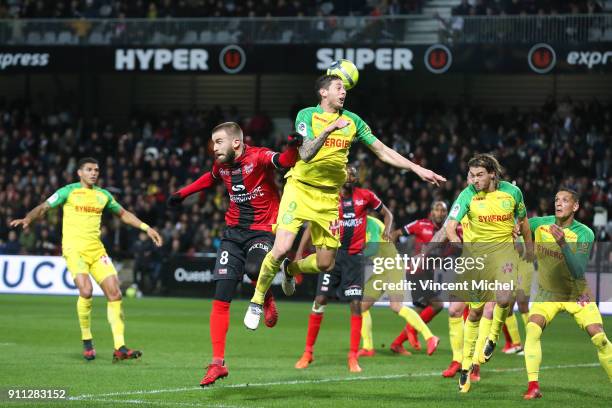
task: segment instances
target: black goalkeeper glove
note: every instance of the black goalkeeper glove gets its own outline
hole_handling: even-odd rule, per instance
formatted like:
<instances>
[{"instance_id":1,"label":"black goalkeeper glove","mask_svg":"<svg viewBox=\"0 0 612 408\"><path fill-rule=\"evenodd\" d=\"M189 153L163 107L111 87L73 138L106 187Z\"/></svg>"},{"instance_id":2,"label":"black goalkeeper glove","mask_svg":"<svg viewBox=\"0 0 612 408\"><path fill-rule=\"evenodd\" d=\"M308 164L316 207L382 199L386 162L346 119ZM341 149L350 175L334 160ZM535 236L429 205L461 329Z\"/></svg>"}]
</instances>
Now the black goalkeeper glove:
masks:
<instances>
[{"instance_id":1,"label":"black goalkeeper glove","mask_svg":"<svg viewBox=\"0 0 612 408\"><path fill-rule=\"evenodd\" d=\"M298 147L302 145L303 140L303 136L300 134L296 132L291 132L287 137L287 142L289 146L293 146Z\"/></svg>"},{"instance_id":2,"label":"black goalkeeper glove","mask_svg":"<svg viewBox=\"0 0 612 408\"><path fill-rule=\"evenodd\" d=\"M174 193L167 199L167 203L166 203L169 208L175 208L181 205L183 198L178 193Z\"/></svg>"}]
</instances>

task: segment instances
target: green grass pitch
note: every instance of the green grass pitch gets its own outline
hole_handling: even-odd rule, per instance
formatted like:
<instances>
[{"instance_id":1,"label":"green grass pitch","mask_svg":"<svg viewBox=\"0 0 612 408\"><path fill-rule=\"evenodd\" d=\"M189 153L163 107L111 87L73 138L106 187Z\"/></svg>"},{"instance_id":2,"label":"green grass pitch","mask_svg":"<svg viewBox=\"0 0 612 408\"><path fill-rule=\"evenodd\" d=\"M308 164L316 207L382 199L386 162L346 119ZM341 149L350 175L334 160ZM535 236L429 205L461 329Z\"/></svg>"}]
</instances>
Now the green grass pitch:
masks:
<instances>
[{"instance_id":1,"label":"green grass pitch","mask_svg":"<svg viewBox=\"0 0 612 408\"><path fill-rule=\"evenodd\" d=\"M473 406L512 407L520 405L602 407L612 407L612 388L598 362L596 351L589 340L568 315L560 315L545 332L543 338L543 366L540 379L544 399L537 401L521 401L527 380L522 356L508 356L498 352L482 372L482 381L474 385L468 395L460 395L457 390L457 379L443 379L440 374L450 361L446 311L442 312L431 324L432 330L443 339L440 348L431 358L420 352L410 357L393 356L387 347L403 325L403 321L387 308L375 308L372 313L377 356L360 360L363 370L360 374L349 374L346 363L349 335L349 314L347 304L328 305L315 351L315 361L308 370L298 371L292 367L303 351L310 304L279 301L280 318L277 327L270 329L263 325L255 332L248 332L241 323L247 303L237 300L232 304L226 359L230 374L228 378L207 389L201 389L198 384L211 355L208 327L211 300L163 298L128 299L124 301L127 345L144 351L142 360L111 363L112 339L106 319L106 302L101 297L94 300L92 329L98 357L95 361L87 362L82 359L74 297L0 295L0 399L0 406L109 407L323 407L395 407L402 406L453 407ZM58 402L9 402L6 398L7 389L16 386L34 388L67 388L71 400ZM604 323L612 333L612 318L606 317Z\"/></svg>"}]
</instances>

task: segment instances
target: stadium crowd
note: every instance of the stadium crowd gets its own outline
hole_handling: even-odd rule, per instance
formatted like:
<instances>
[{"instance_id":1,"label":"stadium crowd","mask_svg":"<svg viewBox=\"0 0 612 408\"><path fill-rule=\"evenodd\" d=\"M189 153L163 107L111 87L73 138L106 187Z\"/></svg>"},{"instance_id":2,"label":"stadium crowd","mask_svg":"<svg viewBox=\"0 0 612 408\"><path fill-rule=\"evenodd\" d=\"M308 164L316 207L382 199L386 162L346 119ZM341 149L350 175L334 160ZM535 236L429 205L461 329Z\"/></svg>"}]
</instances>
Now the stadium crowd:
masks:
<instances>
[{"instance_id":1,"label":"stadium crowd","mask_svg":"<svg viewBox=\"0 0 612 408\"><path fill-rule=\"evenodd\" d=\"M288 17L326 15L361 15L404 14L419 12L425 0L321 0L317 1L295 0L231 0L227 1L211 0L71 0L48 2L37 0L0 0L0 18L121 18L145 18L149 19L207 17Z\"/></svg>"},{"instance_id":2,"label":"stadium crowd","mask_svg":"<svg viewBox=\"0 0 612 408\"><path fill-rule=\"evenodd\" d=\"M462 0L452 10L453 15L461 16L476 15L515 15L534 14L545 15L550 14L554 15L559 14L588 14L601 13L603 10L602 2L595 0L493 0Z\"/></svg>"},{"instance_id":3,"label":"stadium crowd","mask_svg":"<svg viewBox=\"0 0 612 408\"><path fill-rule=\"evenodd\" d=\"M271 120L263 112L245 120L235 108L200 110L159 115L135 115L127 128L119 129L99 120L83 121L69 110L57 109L47 113L37 112L22 103L0 104L0 254L60 254L61 216L59 210L50 210L46 218L26 231L10 230L8 220L21 217L63 185L74 182L78 157L91 156L99 158L101 170L100 185L112 192L120 203L148 223L158 228L166 243L162 251L154 250L150 241L137 230L123 226L109 214L105 215L101 233L103 241L111 256L154 260L156 266L166 254L216 251L228 202L222 184L213 191L187 200L181 212L168 210L165 205L168 194L195 179L212 165L212 158L207 146L210 129L222 121L238 121L258 145L282 147L283 135L273 129ZM365 147L358 145L352 148L351 161L358 166L362 185L374 189L394 213L397 226L427 215L432 199L442 199L451 203L465 185L467 160L476 152L493 152L506 168L508 178L522 188L530 215L550 214L553 210L552 198L556 187L562 184L571 186L581 193L583 204L576 218L592 227L597 206L612 213L612 106L596 102L575 102L567 98L557 102L550 99L540 109L526 113L515 111L493 113L464 105L448 107L440 103L423 103L414 113L387 117L365 116L376 135L389 145L423 165L436 170L450 179L443 188L435 190L419 181L411 174L402 174L378 161ZM606 238L603 229L598 229L599 239Z\"/></svg>"}]
</instances>

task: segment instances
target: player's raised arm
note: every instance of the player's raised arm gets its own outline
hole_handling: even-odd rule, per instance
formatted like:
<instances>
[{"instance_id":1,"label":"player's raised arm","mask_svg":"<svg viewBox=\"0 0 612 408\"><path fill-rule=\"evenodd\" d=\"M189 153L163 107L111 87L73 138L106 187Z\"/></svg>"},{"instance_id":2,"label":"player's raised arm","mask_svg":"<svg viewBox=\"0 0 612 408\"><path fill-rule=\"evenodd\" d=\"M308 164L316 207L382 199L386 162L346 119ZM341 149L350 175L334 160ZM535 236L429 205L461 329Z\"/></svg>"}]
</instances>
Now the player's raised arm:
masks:
<instances>
[{"instance_id":1,"label":"player's raised arm","mask_svg":"<svg viewBox=\"0 0 612 408\"><path fill-rule=\"evenodd\" d=\"M168 207L176 207L188 196L211 187L215 183L216 179L212 171L210 171L205 173L194 182L186 186L171 194L167 201Z\"/></svg>"},{"instance_id":2,"label":"player's raised arm","mask_svg":"<svg viewBox=\"0 0 612 408\"><path fill-rule=\"evenodd\" d=\"M149 226L132 213L124 209L121 209L120 213L116 213L119 217L122 222L133 227L138 228L146 233L153 241L157 247L161 247L163 244L163 240L157 231Z\"/></svg>"},{"instance_id":3,"label":"player's raised arm","mask_svg":"<svg viewBox=\"0 0 612 408\"><path fill-rule=\"evenodd\" d=\"M15 227L21 226L25 229L28 228L31 223L35 221L46 213L50 208L54 208L61 205L65 203L69 193L67 187L63 187L58 190L45 201L37 206L28 213L25 218L12 220L9 225L14 228Z\"/></svg>"},{"instance_id":4,"label":"player's raised arm","mask_svg":"<svg viewBox=\"0 0 612 408\"><path fill-rule=\"evenodd\" d=\"M384 143L377 139L372 144L368 145L369 149L382 161L395 167L412 171L420 177L421 179L437 186L446 181L446 178L409 160L384 144Z\"/></svg>"},{"instance_id":5,"label":"player's raised arm","mask_svg":"<svg viewBox=\"0 0 612 408\"><path fill-rule=\"evenodd\" d=\"M45 214L51 207L46 201L37 206L28 213L25 218L19 219L15 219L10 222L10 226L14 228L20 226L27 230L30 224Z\"/></svg>"}]
</instances>

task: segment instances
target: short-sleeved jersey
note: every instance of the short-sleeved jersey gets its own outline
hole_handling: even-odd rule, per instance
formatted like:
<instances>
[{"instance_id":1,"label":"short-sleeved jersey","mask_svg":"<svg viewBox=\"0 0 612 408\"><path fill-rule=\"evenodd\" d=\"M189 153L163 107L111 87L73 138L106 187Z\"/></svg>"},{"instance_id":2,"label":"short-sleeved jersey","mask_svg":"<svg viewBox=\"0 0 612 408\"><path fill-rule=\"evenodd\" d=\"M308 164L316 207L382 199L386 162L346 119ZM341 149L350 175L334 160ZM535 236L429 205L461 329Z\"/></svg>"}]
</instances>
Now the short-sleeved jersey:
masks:
<instances>
[{"instance_id":1,"label":"short-sleeved jersey","mask_svg":"<svg viewBox=\"0 0 612 408\"><path fill-rule=\"evenodd\" d=\"M380 249L381 249L381 245L394 245L389 241L384 239L383 236L385 226L383 222L375 217L367 215L366 236L365 241L366 245L364 251L364 256L368 257L372 257L378 254Z\"/></svg>"},{"instance_id":2,"label":"short-sleeved jersey","mask_svg":"<svg viewBox=\"0 0 612 408\"><path fill-rule=\"evenodd\" d=\"M354 187L350 195L346 196L340 195L339 207L341 248L348 251L349 254L356 254L362 252L366 238L366 229L368 209L380 210L383 204L381 200L371 190Z\"/></svg>"},{"instance_id":3,"label":"short-sleeved jersey","mask_svg":"<svg viewBox=\"0 0 612 408\"><path fill-rule=\"evenodd\" d=\"M462 235L462 240L466 242L471 242L471 236L470 223L468 218L466 214L461 220L460 223Z\"/></svg>"},{"instance_id":4,"label":"short-sleeved jersey","mask_svg":"<svg viewBox=\"0 0 612 408\"><path fill-rule=\"evenodd\" d=\"M535 251L538 263L538 280L540 287L549 292L560 294L572 294L579 289L576 284L576 280L571 274L565 257L550 230L550 226L556 222L556 216L546 216L544 217L534 217L529 220L530 229L534 233ZM569 248L583 268L585 268L594 242L594 234L592 230L575 219L570 226L563 228L564 235Z\"/></svg>"},{"instance_id":5,"label":"short-sleeved jersey","mask_svg":"<svg viewBox=\"0 0 612 408\"><path fill-rule=\"evenodd\" d=\"M45 201L53 208L63 205L62 247L64 251L70 250L91 251L103 248L100 238L100 229L102 213L106 209L118 215L123 209L108 191L99 187L85 188L79 182L63 186Z\"/></svg>"},{"instance_id":6,"label":"short-sleeved jersey","mask_svg":"<svg viewBox=\"0 0 612 408\"><path fill-rule=\"evenodd\" d=\"M340 188L346 179L346 172L345 167L348 160L349 149L354 140L358 140L367 145L371 145L377 140L366 123L357 115L347 110L342 110L338 113L325 112L318 104L316 107L305 108L298 113L295 122L295 130L306 138L315 139L331 124L341 117L350 123L345 128L336 130L329 135L323 145L314 157L308 162L299 159L286 177L292 177L307 184L314 186Z\"/></svg>"},{"instance_id":7,"label":"short-sleeved jersey","mask_svg":"<svg viewBox=\"0 0 612 408\"><path fill-rule=\"evenodd\" d=\"M518 187L502 180L495 191L491 192L477 191L472 184L465 188L460 194L451 208L449 218L459 222L466 216L469 222L469 231L467 238L464 232L463 241L468 242L507 243L513 241L512 234L516 218L524 218L526 214L522 193Z\"/></svg>"},{"instance_id":8,"label":"short-sleeved jersey","mask_svg":"<svg viewBox=\"0 0 612 408\"><path fill-rule=\"evenodd\" d=\"M226 226L241 227L254 230L272 231L272 225L276 222L280 199L278 190L275 183L274 169L280 167L279 160L279 153L266 148L245 145L245 149L242 155L231 164L219 164L215 162L211 173L214 179L223 181L230 198L230 204L225 216Z\"/></svg>"},{"instance_id":9,"label":"short-sleeved jersey","mask_svg":"<svg viewBox=\"0 0 612 408\"><path fill-rule=\"evenodd\" d=\"M435 224L429 217L424 219L416 220L404 226L402 230L405 236L414 236L415 240L414 244L415 252L420 253L423 245L430 242L435 234L442 226Z\"/></svg>"}]
</instances>

